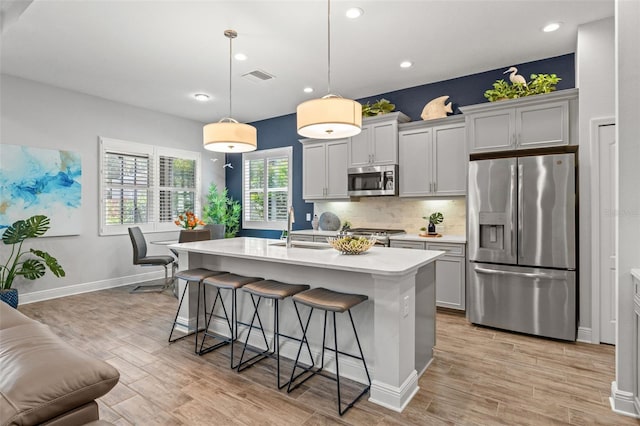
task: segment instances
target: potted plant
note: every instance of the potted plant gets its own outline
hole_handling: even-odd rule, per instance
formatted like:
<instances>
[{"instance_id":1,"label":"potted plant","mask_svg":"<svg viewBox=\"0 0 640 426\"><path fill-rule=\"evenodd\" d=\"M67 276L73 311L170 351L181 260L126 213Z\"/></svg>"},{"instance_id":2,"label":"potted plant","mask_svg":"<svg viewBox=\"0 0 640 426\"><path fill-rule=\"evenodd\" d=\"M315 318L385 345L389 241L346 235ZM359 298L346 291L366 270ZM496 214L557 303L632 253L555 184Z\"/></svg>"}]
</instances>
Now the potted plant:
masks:
<instances>
[{"instance_id":1,"label":"potted plant","mask_svg":"<svg viewBox=\"0 0 640 426\"><path fill-rule=\"evenodd\" d=\"M240 203L229 196L227 188L219 192L216 185L212 183L209 188L209 192L207 196L207 201L203 207L203 218L206 223L212 230L212 238L231 238L235 237L239 230L241 207Z\"/></svg>"},{"instance_id":2,"label":"potted plant","mask_svg":"<svg viewBox=\"0 0 640 426\"><path fill-rule=\"evenodd\" d=\"M424 217L422 218L429 221L428 227L422 227L421 230L423 233L426 231L428 235L437 235L436 226L444 221L443 214L439 212L435 212L428 217Z\"/></svg>"},{"instance_id":3,"label":"potted plant","mask_svg":"<svg viewBox=\"0 0 640 426\"><path fill-rule=\"evenodd\" d=\"M45 275L47 267L57 277L65 277L65 271L55 258L46 252L31 248L27 251L22 251L22 247L25 240L42 236L49 228L50 222L49 218L43 215L36 215L24 220L18 220L6 229L2 236L3 243L12 246L9 256L4 264L0 264L0 299L17 309L18 297L17 289L11 287L16 277L21 276L29 280L35 280Z\"/></svg>"},{"instance_id":4,"label":"potted plant","mask_svg":"<svg viewBox=\"0 0 640 426\"><path fill-rule=\"evenodd\" d=\"M491 102L508 99L514 99L527 96L550 93L556 90L556 86L561 79L555 74L531 74L529 83L515 83L511 84L503 79L497 80L493 84L493 88L485 91L484 96Z\"/></svg>"},{"instance_id":5,"label":"potted plant","mask_svg":"<svg viewBox=\"0 0 640 426\"><path fill-rule=\"evenodd\" d=\"M395 104L389 103L391 102L383 98L371 104L368 102L362 106L362 117L370 117L384 114L392 112L395 108Z\"/></svg>"}]
</instances>

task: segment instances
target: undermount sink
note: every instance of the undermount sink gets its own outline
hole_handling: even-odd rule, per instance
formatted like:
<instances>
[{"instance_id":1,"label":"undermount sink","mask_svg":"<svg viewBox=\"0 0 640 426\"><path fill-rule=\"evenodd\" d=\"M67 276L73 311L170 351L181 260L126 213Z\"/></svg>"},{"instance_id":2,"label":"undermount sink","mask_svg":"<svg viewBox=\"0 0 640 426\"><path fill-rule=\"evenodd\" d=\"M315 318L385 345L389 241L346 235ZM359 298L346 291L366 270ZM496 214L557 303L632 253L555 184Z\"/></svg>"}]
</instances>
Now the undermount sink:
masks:
<instances>
[{"instance_id":1,"label":"undermount sink","mask_svg":"<svg viewBox=\"0 0 640 426\"><path fill-rule=\"evenodd\" d=\"M332 247L328 245L324 245L321 243L310 243L300 242L296 241L291 243L291 247L296 248L323 250L329 249ZM286 241L281 241L279 242L268 244L272 246L286 247Z\"/></svg>"}]
</instances>

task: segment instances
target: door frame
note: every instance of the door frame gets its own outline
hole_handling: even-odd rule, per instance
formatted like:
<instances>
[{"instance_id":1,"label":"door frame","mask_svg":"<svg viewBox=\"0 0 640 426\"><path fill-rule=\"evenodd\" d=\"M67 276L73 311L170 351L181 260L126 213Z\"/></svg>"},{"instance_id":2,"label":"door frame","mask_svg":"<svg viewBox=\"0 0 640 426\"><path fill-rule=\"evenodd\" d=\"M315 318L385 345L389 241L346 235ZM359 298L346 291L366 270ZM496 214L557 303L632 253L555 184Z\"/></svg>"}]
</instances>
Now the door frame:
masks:
<instances>
[{"instance_id":1,"label":"door frame","mask_svg":"<svg viewBox=\"0 0 640 426\"><path fill-rule=\"evenodd\" d=\"M590 119L590 141L591 171L590 175L591 187L590 195L591 197L591 269L591 342L595 344L600 344L600 290L601 288L599 279L601 270L599 257L600 237L599 227L600 223L600 188L593 183L599 182L600 176L600 167L599 150L600 140L598 131L600 126L616 125L615 117L605 117Z\"/></svg>"}]
</instances>

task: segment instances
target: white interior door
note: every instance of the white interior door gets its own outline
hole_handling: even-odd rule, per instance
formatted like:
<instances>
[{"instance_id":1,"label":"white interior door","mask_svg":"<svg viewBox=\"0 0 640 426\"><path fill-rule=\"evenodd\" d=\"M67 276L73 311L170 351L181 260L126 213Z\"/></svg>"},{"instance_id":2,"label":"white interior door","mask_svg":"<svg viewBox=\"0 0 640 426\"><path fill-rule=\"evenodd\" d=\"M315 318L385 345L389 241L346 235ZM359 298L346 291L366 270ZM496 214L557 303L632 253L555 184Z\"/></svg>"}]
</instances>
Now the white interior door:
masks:
<instances>
[{"instance_id":1,"label":"white interior door","mask_svg":"<svg viewBox=\"0 0 640 426\"><path fill-rule=\"evenodd\" d=\"M598 127L598 145L599 177L598 187L599 197L599 215L600 219L599 236L599 277L594 277L600 281L600 341L604 343L615 344L615 339L617 288L615 284L616 268L616 238L617 204L616 199L618 191L616 178L617 170L617 143L615 139L615 125L603 125Z\"/></svg>"}]
</instances>

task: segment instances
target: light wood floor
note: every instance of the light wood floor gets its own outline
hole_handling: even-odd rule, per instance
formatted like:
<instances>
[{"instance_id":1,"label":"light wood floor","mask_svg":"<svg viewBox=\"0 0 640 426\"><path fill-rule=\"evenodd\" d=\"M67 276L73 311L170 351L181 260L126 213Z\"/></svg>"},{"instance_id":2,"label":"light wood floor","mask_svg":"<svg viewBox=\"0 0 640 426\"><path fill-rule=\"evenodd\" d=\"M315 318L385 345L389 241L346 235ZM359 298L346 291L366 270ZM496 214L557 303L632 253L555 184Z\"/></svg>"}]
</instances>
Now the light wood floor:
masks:
<instances>
[{"instance_id":1,"label":"light wood floor","mask_svg":"<svg viewBox=\"0 0 640 426\"><path fill-rule=\"evenodd\" d=\"M639 425L639 421L612 413L608 401L611 382L614 378L614 350L612 346L561 342L524 336L470 325L461 314L439 311L437 319L437 342L434 362L419 381L420 390L403 413L396 413L368 402L365 397L341 419L335 411L335 383L320 377L292 393L274 390L275 378L270 361L239 373L229 370L228 347L199 357L193 353L193 340L189 338L172 344L166 342L177 304L173 295L157 293L128 294L129 287L113 289L20 306L20 311L48 325L67 342L109 362L121 372L120 383L99 401L101 418L119 425L196 425L200 424L215 425L325 425L329 424L380 425L606 424L611 425Z\"/></svg>"}]
</instances>

